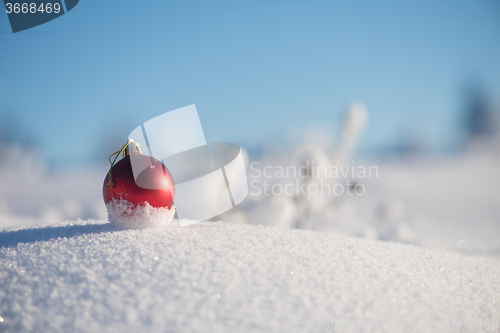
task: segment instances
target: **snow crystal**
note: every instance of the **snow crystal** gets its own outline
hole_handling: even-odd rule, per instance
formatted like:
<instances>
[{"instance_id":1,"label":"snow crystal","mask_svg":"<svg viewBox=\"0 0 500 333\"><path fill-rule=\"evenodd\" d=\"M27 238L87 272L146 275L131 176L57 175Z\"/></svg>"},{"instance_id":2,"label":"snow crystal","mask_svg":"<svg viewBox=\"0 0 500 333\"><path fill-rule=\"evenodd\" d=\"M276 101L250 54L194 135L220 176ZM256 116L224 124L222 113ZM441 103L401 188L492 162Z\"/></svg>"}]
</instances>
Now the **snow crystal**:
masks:
<instances>
[{"instance_id":1,"label":"snow crystal","mask_svg":"<svg viewBox=\"0 0 500 333\"><path fill-rule=\"evenodd\" d=\"M111 224L115 227L122 229L142 229L161 226L164 225L169 224L173 221L175 213L175 206L172 205L171 209L161 207L159 208L153 207L147 202L143 205L139 205L135 206L127 200L119 199L114 199L106 204L108 212L108 217Z\"/></svg>"}]
</instances>

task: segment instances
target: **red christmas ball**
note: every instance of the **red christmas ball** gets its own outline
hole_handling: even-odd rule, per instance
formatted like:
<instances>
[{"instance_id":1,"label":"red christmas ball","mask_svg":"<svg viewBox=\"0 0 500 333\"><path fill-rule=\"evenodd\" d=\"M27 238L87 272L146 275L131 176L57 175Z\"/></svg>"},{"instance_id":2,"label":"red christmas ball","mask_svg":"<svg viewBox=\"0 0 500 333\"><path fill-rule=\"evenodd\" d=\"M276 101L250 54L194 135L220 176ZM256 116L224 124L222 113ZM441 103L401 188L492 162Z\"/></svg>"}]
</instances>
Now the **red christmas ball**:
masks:
<instances>
[{"instance_id":1,"label":"red christmas ball","mask_svg":"<svg viewBox=\"0 0 500 333\"><path fill-rule=\"evenodd\" d=\"M138 204L143 206L147 203L156 208L166 208L171 209L175 195L174 182L171 174L161 161L146 155L128 155L115 164L111 171L111 183L109 180L109 174L106 175L103 186L103 195L105 203L107 204L114 199L117 200L123 199L129 201L135 208ZM139 174L136 181L133 174L131 158L133 159L134 166L145 166L143 171Z\"/></svg>"}]
</instances>

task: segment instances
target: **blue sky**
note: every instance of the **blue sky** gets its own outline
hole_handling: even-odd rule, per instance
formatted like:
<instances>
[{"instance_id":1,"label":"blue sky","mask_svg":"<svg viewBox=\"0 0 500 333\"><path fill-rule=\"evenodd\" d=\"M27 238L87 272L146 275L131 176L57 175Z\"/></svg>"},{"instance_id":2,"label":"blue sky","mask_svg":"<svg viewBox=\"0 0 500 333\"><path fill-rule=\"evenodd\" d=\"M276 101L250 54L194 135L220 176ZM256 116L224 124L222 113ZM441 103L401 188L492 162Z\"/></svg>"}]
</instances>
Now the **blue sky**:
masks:
<instances>
[{"instance_id":1,"label":"blue sky","mask_svg":"<svg viewBox=\"0 0 500 333\"><path fill-rule=\"evenodd\" d=\"M141 123L162 113L196 103L208 141L234 141L248 148L261 147L295 129L319 123L334 126L340 121L343 108L353 100L364 101L370 112L369 126L361 141L361 149L378 149L393 144L405 133L417 133L436 146L444 146L456 140L457 113L461 110L463 87L471 79L481 82L492 100L500 102L500 1L495 1L205 1L83 1L61 18L23 32L11 34L6 13L0 13L0 114L14 119L23 134L31 137L51 163L94 161L98 153L112 151L116 146L116 137L125 140L130 131Z\"/></svg>"}]
</instances>

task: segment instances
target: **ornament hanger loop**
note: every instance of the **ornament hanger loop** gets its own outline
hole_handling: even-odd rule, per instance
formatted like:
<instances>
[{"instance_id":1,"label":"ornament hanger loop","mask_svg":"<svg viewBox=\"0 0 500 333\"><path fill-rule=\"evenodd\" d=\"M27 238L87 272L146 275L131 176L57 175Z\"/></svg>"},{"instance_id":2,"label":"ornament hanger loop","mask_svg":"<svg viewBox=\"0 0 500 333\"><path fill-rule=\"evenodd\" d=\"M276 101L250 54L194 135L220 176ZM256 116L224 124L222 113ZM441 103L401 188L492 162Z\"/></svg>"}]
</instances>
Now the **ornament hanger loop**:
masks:
<instances>
[{"instance_id":1,"label":"ornament hanger loop","mask_svg":"<svg viewBox=\"0 0 500 333\"><path fill-rule=\"evenodd\" d=\"M126 149L129 144L133 143L135 142L131 139L130 138L124 146L123 146L121 150L116 152L109 156L110 168L108 172L108 182L107 186L109 187L113 187L114 185L113 181L112 183L112 178L111 171L118 158L119 155ZM111 160L111 159L114 155L115 157L113 161L112 163Z\"/></svg>"}]
</instances>

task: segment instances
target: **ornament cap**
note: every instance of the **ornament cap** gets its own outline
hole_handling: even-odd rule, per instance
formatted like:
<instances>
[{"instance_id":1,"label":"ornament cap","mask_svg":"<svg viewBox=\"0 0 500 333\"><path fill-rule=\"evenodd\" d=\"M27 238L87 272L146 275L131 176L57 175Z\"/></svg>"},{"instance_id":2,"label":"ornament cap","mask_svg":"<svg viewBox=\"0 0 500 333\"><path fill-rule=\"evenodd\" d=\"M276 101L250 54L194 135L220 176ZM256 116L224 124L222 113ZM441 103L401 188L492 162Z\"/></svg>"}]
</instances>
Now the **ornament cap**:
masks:
<instances>
[{"instance_id":1,"label":"ornament cap","mask_svg":"<svg viewBox=\"0 0 500 333\"><path fill-rule=\"evenodd\" d=\"M125 157L131 155L142 155L142 152L139 143L135 143L133 140L129 139L129 143L128 144L123 152L123 157Z\"/></svg>"}]
</instances>

